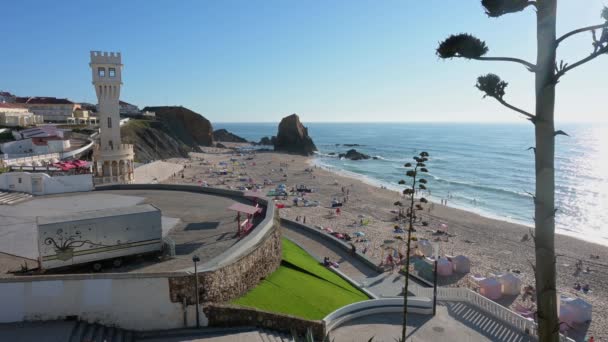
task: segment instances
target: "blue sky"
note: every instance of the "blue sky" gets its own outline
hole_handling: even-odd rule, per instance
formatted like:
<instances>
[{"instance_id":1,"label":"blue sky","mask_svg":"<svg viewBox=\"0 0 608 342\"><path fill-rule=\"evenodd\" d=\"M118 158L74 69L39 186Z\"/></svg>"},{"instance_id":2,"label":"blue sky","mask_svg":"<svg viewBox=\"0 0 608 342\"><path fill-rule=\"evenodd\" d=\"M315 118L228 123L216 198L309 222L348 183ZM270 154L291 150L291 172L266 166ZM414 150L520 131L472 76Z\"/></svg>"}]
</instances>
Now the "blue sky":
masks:
<instances>
[{"instance_id":1,"label":"blue sky","mask_svg":"<svg viewBox=\"0 0 608 342\"><path fill-rule=\"evenodd\" d=\"M407 0L385 1L378 0L242 1L225 0L205 1L116 1L107 6L95 1L39 1L21 0L4 3L0 30L3 34L0 52L0 89L22 95L67 97L75 101L96 102L88 64L90 50L119 51L123 53L123 100L140 105L181 105L191 108L215 122L244 121L276 121L294 111L307 121L518 121L519 117L490 99L482 100L480 92L473 87L477 75L493 71L509 82L506 100L530 111L534 108L532 74L518 65L458 60L441 61L434 54L437 43L452 33L469 32L488 42L491 56L509 55L535 61L535 18L532 10L495 19L486 17L478 0ZM607 121L605 100L608 85L605 81L608 56L603 56L565 76L559 84L556 114L560 121ZM605 0L559 0L558 34L583 26L601 23L599 15ZM585 57L591 50L591 35L583 34L559 48L560 58L570 62Z\"/></svg>"}]
</instances>

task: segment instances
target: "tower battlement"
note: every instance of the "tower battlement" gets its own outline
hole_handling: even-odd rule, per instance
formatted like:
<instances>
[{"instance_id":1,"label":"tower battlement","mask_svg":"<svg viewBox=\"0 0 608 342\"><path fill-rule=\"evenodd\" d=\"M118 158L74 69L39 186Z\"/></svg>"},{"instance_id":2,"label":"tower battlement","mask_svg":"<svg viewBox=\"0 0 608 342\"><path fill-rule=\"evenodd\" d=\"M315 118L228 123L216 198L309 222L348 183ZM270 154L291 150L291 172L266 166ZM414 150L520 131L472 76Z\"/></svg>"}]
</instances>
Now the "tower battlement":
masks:
<instances>
[{"instance_id":1,"label":"tower battlement","mask_svg":"<svg viewBox=\"0 0 608 342\"><path fill-rule=\"evenodd\" d=\"M90 54L91 60L91 64L115 64L122 65L121 56L121 52L109 52L95 51L91 51Z\"/></svg>"}]
</instances>

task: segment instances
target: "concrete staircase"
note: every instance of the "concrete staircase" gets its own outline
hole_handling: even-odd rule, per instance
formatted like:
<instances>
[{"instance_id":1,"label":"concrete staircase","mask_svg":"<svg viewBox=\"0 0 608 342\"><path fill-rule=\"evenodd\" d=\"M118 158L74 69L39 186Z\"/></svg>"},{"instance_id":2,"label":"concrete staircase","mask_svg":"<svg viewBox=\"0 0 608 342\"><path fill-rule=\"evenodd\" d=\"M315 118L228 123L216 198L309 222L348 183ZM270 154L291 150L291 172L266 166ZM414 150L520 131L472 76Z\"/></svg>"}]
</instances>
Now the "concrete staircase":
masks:
<instances>
[{"instance_id":1,"label":"concrete staircase","mask_svg":"<svg viewBox=\"0 0 608 342\"><path fill-rule=\"evenodd\" d=\"M26 200L32 197L34 197L30 194L18 192L10 192L0 191L0 205L12 205Z\"/></svg>"},{"instance_id":2,"label":"concrete staircase","mask_svg":"<svg viewBox=\"0 0 608 342\"><path fill-rule=\"evenodd\" d=\"M290 334L275 331L264 329L260 329L262 330L258 330L260 337L263 342L292 342L294 341Z\"/></svg>"},{"instance_id":3,"label":"concrete staircase","mask_svg":"<svg viewBox=\"0 0 608 342\"><path fill-rule=\"evenodd\" d=\"M135 342L135 337L133 332L125 330L119 328L109 327L97 324L92 324L82 321L78 321L74 327L68 342Z\"/></svg>"},{"instance_id":4,"label":"concrete staircase","mask_svg":"<svg viewBox=\"0 0 608 342\"><path fill-rule=\"evenodd\" d=\"M138 333L135 340L138 342L164 342L169 340L174 341L197 341L220 342L242 341L253 342L295 342L290 334L260 328L250 327L241 327L219 328L207 327L200 329L194 329L190 328L159 331L150 331Z\"/></svg>"}]
</instances>

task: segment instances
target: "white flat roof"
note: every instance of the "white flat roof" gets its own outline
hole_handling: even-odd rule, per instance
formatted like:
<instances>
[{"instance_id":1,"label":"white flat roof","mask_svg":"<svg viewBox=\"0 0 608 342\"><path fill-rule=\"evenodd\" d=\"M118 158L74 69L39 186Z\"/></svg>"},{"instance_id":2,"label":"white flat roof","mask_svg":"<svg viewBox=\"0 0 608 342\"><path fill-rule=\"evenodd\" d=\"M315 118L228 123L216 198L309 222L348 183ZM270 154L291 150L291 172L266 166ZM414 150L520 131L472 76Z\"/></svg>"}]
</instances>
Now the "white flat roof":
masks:
<instances>
[{"instance_id":1,"label":"white flat roof","mask_svg":"<svg viewBox=\"0 0 608 342\"><path fill-rule=\"evenodd\" d=\"M149 204L144 204L142 205L138 205L125 207L104 209L64 214L55 216L38 216L37 221L38 225L52 224L56 223L78 221L107 217L117 216L121 216L151 212L160 212L159 209Z\"/></svg>"}]
</instances>

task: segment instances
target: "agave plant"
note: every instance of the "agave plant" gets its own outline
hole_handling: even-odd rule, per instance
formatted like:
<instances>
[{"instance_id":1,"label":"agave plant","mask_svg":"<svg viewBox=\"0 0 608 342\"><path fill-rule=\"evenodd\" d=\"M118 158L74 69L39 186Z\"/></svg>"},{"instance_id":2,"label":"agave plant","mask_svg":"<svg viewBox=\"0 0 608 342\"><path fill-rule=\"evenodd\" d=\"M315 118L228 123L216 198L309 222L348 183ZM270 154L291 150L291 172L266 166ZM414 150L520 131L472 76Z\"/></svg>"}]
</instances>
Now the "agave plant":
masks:
<instances>
[{"instance_id":1,"label":"agave plant","mask_svg":"<svg viewBox=\"0 0 608 342\"><path fill-rule=\"evenodd\" d=\"M599 57L608 55L608 7L604 7L601 13L602 23L573 30L558 37L556 36L558 0L482 0L481 4L489 17L496 17L529 9L534 11L536 21L535 25L537 42L536 61L533 63L520 58L508 57L489 57L485 56L489 49L485 42L469 34L461 34L451 35L438 45L436 52L441 59L463 58L484 61L500 61L522 65L535 76L535 111L531 112L517 107L507 102L504 98L507 83L494 74L488 74L477 79L476 87L488 97L496 99L500 104L522 115L534 125L536 145L531 148L535 153L536 190L533 197L535 209L535 229L534 238L536 263L534 267L539 311L539 341L558 341L559 329L556 294L555 214L557 210L555 206L555 163L554 159L555 137L559 135L567 135L563 131L555 129L554 114L557 83L570 71ZM589 55L571 63L556 60L558 49L565 40L581 33L591 33L593 51ZM596 33L599 29L602 33L598 39ZM511 28L505 27L506 32Z\"/></svg>"}]
</instances>

